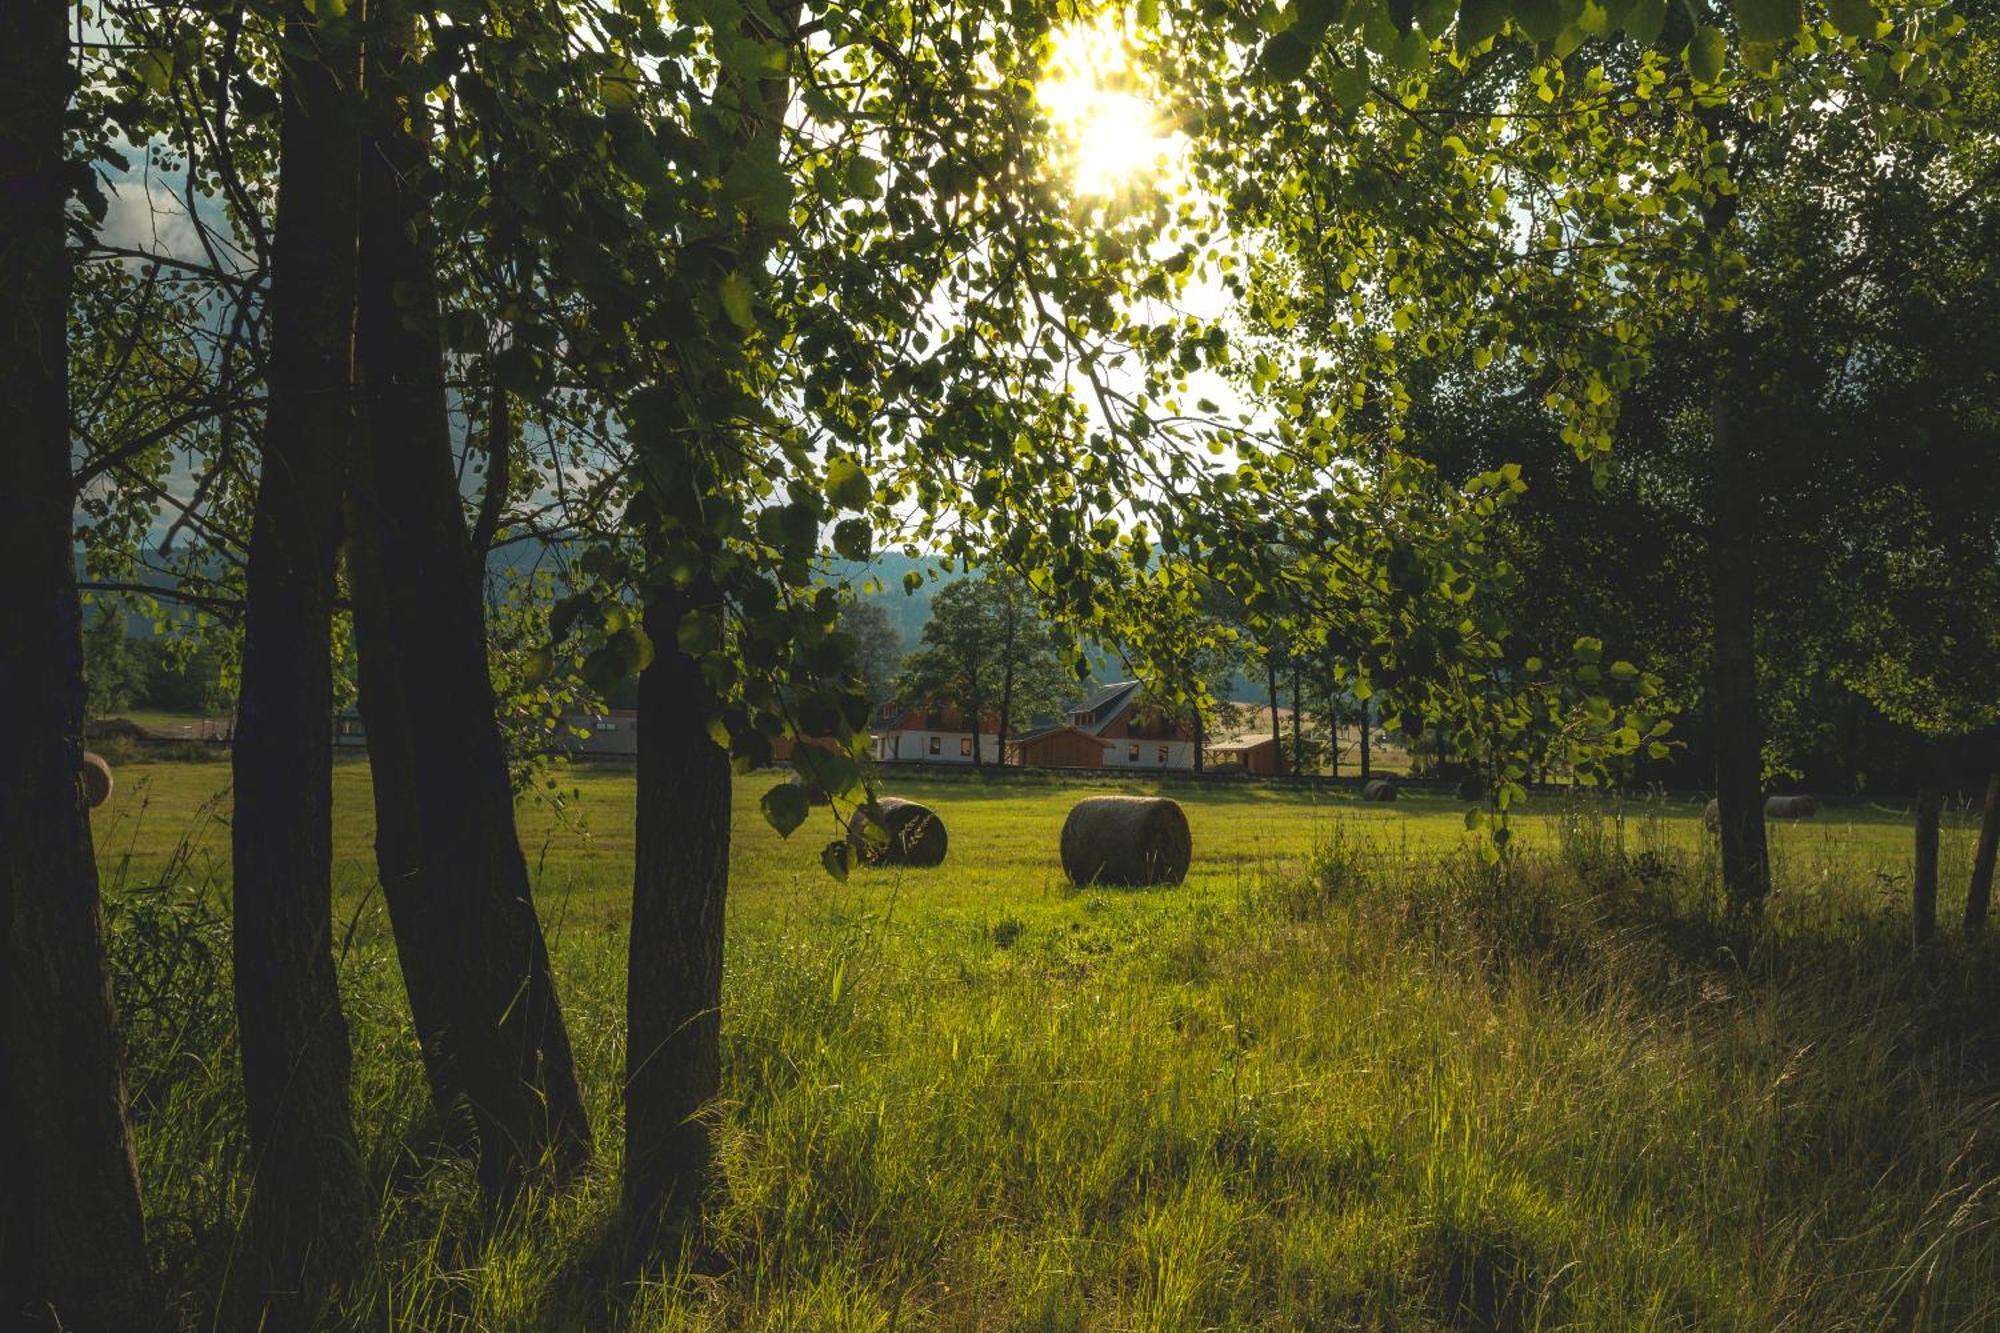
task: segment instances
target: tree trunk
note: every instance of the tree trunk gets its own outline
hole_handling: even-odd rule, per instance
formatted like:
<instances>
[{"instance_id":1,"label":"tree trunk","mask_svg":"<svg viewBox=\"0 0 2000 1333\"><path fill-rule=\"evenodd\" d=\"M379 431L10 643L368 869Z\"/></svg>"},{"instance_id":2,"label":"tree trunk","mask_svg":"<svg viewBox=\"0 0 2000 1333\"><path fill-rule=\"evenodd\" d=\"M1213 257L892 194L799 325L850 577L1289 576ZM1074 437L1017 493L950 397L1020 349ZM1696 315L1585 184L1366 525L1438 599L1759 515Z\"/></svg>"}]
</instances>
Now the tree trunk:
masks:
<instances>
[{"instance_id":1,"label":"tree trunk","mask_svg":"<svg viewBox=\"0 0 2000 1333\"><path fill-rule=\"evenodd\" d=\"M968 723L971 739L971 763L976 770L981 764L980 747L980 720L983 698L977 683L977 669L975 665L971 678L972 682L968 693L969 707Z\"/></svg>"},{"instance_id":2,"label":"tree trunk","mask_svg":"<svg viewBox=\"0 0 2000 1333\"><path fill-rule=\"evenodd\" d=\"M1710 405L1714 475L1710 562L1713 625L1712 680L1716 734L1716 781L1723 881L1728 901L1737 910L1758 910L1769 893L1770 881L1762 796L1762 751L1755 664L1754 537L1756 506L1742 441L1732 416L1726 361L1717 367Z\"/></svg>"},{"instance_id":3,"label":"tree trunk","mask_svg":"<svg viewBox=\"0 0 2000 1333\"><path fill-rule=\"evenodd\" d=\"M723 934L730 834L731 773L728 755L711 737L707 728L714 701L699 661L676 647L680 617L697 606L697 598L684 590L660 586L645 611L645 629L655 648L654 659L639 677L640 738L633 914L630 938L626 1052L624 1205L630 1218L646 1228L666 1210L693 1211L712 1154L708 1132L698 1115L719 1090Z\"/></svg>"},{"instance_id":4,"label":"tree trunk","mask_svg":"<svg viewBox=\"0 0 2000 1333\"><path fill-rule=\"evenodd\" d=\"M1284 776L1286 768L1282 747L1281 730L1278 709L1278 672L1275 652L1267 655L1267 683L1273 745L1273 755L1274 775Z\"/></svg>"},{"instance_id":5,"label":"tree trunk","mask_svg":"<svg viewBox=\"0 0 2000 1333\"><path fill-rule=\"evenodd\" d=\"M1360 732L1358 762L1360 782L1364 787L1371 777L1372 713L1372 702L1367 699L1362 699L1359 706Z\"/></svg>"},{"instance_id":6,"label":"tree trunk","mask_svg":"<svg viewBox=\"0 0 2000 1333\"><path fill-rule=\"evenodd\" d=\"M1916 798L1912 893L1912 939L1914 947L1921 948L1929 944L1936 935L1940 820L1944 794L1928 775Z\"/></svg>"},{"instance_id":7,"label":"tree trunk","mask_svg":"<svg viewBox=\"0 0 2000 1333\"><path fill-rule=\"evenodd\" d=\"M1292 717L1293 763L1295 771L1306 772L1302 735L1302 705L1300 696L1301 668L1295 659L1292 665L1292 686L1291 695Z\"/></svg>"},{"instance_id":8,"label":"tree trunk","mask_svg":"<svg viewBox=\"0 0 2000 1333\"><path fill-rule=\"evenodd\" d=\"M1204 720L1198 700L1192 707L1193 755L1193 771L1199 773L1204 771L1204 749L1205 733Z\"/></svg>"},{"instance_id":9,"label":"tree trunk","mask_svg":"<svg viewBox=\"0 0 2000 1333\"><path fill-rule=\"evenodd\" d=\"M266 425L250 546L238 721L234 743L234 969L252 1167L252 1221L265 1271L247 1278L247 1290L269 1294L278 1324L302 1319L325 1284L349 1277L357 1269L372 1210L354 1134L349 1085L350 1051L331 951L331 635L343 460L350 430L356 206L354 104L359 65L349 19L313 21L297 11L285 29L291 53L283 80L278 209L269 294L270 360Z\"/></svg>"},{"instance_id":10,"label":"tree trunk","mask_svg":"<svg viewBox=\"0 0 2000 1333\"><path fill-rule=\"evenodd\" d=\"M998 732L996 742L1000 763L1004 765L1006 761L1005 746L1010 730L1012 705L1015 680L1015 667L1011 658L1007 663L1003 684L1003 688L998 721Z\"/></svg>"},{"instance_id":11,"label":"tree trunk","mask_svg":"<svg viewBox=\"0 0 2000 1333\"><path fill-rule=\"evenodd\" d=\"M12 1165L0 1194L0 1327L108 1329L148 1327L148 1271L137 1177L102 942L98 879L81 785L83 701L81 618L74 573L66 330L69 276L62 220L67 187L62 121L71 86L66 37L70 8L57 0L10 0L0 7L0 224L0 398L8 412L7 478L0 495L0 696L18 704L0 734L0 1140Z\"/></svg>"},{"instance_id":12,"label":"tree trunk","mask_svg":"<svg viewBox=\"0 0 2000 1333\"><path fill-rule=\"evenodd\" d=\"M1969 883L1964 927L1969 934L1976 934L1982 930L1988 917L1996 860L1996 852L2000 852L2000 769L1990 775L1985 795L1979 836Z\"/></svg>"},{"instance_id":13,"label":"tree trunk","mask_svg":"<svg viewBox=\"0 0 2000 1333\"><path fill-rule=\"evenodd\" d=\"M471 548L454 467L427 202L414 188L427 171L421 90L407 87L414 20L401 5L374 5L362 157L358 358L364 390L350 489L351 562L363 713L374 777L378 866L425 1060L442 1109L464 1094L478 1130L482 1180L499 1192L544 1162L562 1174L589 1157L590 1132L515 824L512 793L488 669L481 551Z\"/></svg>"}]
</instances>

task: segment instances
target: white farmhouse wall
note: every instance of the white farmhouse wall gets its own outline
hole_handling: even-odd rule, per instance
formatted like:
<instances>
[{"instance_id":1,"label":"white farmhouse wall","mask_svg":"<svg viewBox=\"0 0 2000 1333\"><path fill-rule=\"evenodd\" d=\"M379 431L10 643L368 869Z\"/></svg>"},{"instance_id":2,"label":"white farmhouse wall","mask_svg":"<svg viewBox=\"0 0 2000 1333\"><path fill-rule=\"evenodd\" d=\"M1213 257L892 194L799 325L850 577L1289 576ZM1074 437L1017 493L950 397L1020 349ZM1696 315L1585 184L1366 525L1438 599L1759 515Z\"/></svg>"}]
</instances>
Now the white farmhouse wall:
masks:
<instances>
[{"instance_id":1,"label":"white farmhouse wall","mask_svg":"<svg viewBox=\"0 0 2000 1333\"><path fill-rule=\"evenodd\" d=\"M1104 766L1114 768L1168 770L1193 770L1195 747L1191 741L1171 740L1137 740L1118 738L1112 740L1104 756ZM1132 746L1138 747L1136 760L1132 755ZM1164 749L1165 758L1162 762L1161 754Z\"/></svg>"},{"instance_id":2,"label":"white farmhouse wall","mask_svg":"<svg viewBox=\"0 0 2000 1333\"><path fill-rule=\"evenodd\" d=\"M971 756L966 743L970 737L970 732L907 731L879 733L875 738L874 754L878 760L971 764ZM983 732L978 740L982 762L999 763L1001 753L997 735ZM935 738L937 745L934 753L931 743Z\"/></svg>"}]
</instances>

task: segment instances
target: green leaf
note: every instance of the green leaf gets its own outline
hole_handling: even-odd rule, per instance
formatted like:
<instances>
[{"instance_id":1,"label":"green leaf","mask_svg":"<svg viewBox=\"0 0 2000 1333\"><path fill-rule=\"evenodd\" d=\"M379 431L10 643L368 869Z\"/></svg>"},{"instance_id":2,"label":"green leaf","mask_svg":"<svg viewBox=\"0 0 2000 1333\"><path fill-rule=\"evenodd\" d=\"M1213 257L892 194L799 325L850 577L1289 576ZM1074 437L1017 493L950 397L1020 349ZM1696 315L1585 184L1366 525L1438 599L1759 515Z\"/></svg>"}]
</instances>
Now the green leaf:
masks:
<instances>
[{"instance_id":1,"label":"green leaf","mask_svg":"<svg viewBox=\"0 0 2000 1333\"><path fill-rule=\"evenodd\" d=\"M1458 10L1457 0L1416 0L1415 7L1416 20L1424 32L1432 38L1440 37L1448 30Z\"/></svg>"},{"instance_id":2,"label":"green leaf","mask_svg":"<svg viewBox=\"0 0 2000 1333\"><path fill-rule=\"evenodd\" d=\"M1871 0L1829 0L1828 12L1833 25L1843 35L1862 40L1872 39L1877 33L1881 15Z\"/></svg>"},{"instance_id":3,"label":"green leaf","mask_svg":"<svg viewBox=\"0 0 2000 1333\"><path fill-rule=\"evenodd\" d=\"M1714 84L1720 80L1726 61L1727 40L1720 29L1712 25L1704 24L1697 28L1686 49L1685 57L1688 70L1695 81L1705 84Z\"/></svg>"},{"instance_id":4,"label":"green leaf","mask_svg":"<svg viewBox=\"0 0 2000 1333\"><path fill-rule=\"evenodd\" d=\"M1641 47L1650 47L1658 40L1664 28L1667 11L1668 0L1636 0L1620 24L1626 34Z\"/></svg>"},{"instance_id":5,"label":"green leaf","mask_svg":"<svg viewBox=\"0 0 2000 1333\"><path fill-rule=\"evenodd\" d=\"M821 853L820 860L827 873L837 880L843 882L848 878L849 868L849 848L845 842L836 840L827 844Z\"/></svg>"},{"instance_id":6,"label":"green leaf","mask_svg":"<svg viewBox=\"0 0 2000 1333\"><path fill-rule=\"evenodd\" d=\"M1462 52L1498 34L1505 24L1508 14L1507 0L1461 0L1458 15L1456 42Z\"/></svg>"},{"instance_id":7,"label":"green leaf","mask_svg":"<svg viewBox=\"0 0 2000 1333\"><path fill-rule=\"evenodd\" d=\"M873 488L866 473L856 461L844 455L836 455L827 463L826 494L839 507L858 510L865 508L872 498Z\"/></svg>"},{"instance_id":8,"label":"green leaf","mask_svg":"<svg viewBox=\"0 0 2000 1333\"><path fill-rule=\"evenodd\" d=\"M627 625L608 638L606 644L616 652L626 675L637 674L651 664L654 656L654 648L648 636L637 625Z\"/></svg>"},{"instance_id":9,"label":"green leaf","mask_svg":"<svg viewBox=\"0 0 2000 1333\"><path fill-rule=\"evenodd\" d=\"M1314 47L1294 26L1271 37L1266 43L1260 57L1259 63L1263 74L1274 82L1288 83L1296 81L1304 75L1310 64Z\"/></svg>"},{"instance_id":10,"label":"green leaf","mask_svg":"<svg viewBox=\"0 0 2000 1333\"><path fill-rule=\"evenodd\" d=\"M1327 73L1328 90L1336 102L1349 109L1358 107L1366 100L1369 92L1369 83L1366 68L1358 62L1353 65L1335 67Z\"/></svg>"},{"instance_id":11,"label":"green leaf","mask_svg":"<svg viewBox=\"0 0 2000 1333\"><path fill-rule=\"evenodd\" d=\"M833 533L833 547L837 554L846 559L859 562L868 560L872 551L872 527L866 518L849 518L836 523Z\"/></svg>"},{"instance_id":12,"label":"green leaf","mask_svg":"<svg viewBox=\"0 0 2000 1333\"><path fill-rule=\"evenodd\" d=\"M546 681L553 675L556 659L552 649L546 647L536 649L528 654L523 664L522 683L529 686L538 685Z\"/></svg>"},{"instance_id":13,"label":"green leaf","mask_svg":"<svg viewBox=\"0 0 2000 1333\"><path fill-rule=\"evenodd\" d=\"M1513 15L1517 27L1530 39L1539 43L1553 42L1562 32L1564 24L1560 0L1515 0Z\"/></svg>"},{"instance_id":14,"label":"green leaf","mask_svg":"<svg viewBox=\"0 0 2000 1333\"><path fill-rule=\"evenodd\" d=\"M1740 40L1746 45L1782 43L1795 36L1804 24L1801 0L1733 0Z\"/></svg>"},{"instance_id":15,"label":"green leaf","mask_svg":"<svg viewBox=\"0 0 2000 1333\"><path fill-rule=\"evenodd\" d=\"M607 645L596 649L586 656L581 668L583 679L599 696L610 696L627 676L622 655L617 649Z\"/></svg>"},{"instance_id":16,"label":"green leaf","mask_svg":"<svg viewBox=\"0 0 2000 1333\"><path fill-rule=\"evenodd\" d=\"M756 328L754 289L748 279L740 273L732 272L721 281L719 294L722 306L729 319L740 329L747 332Z\"/></svg>"},{"instance_id":17,"label":"green leaf","mask_svg":"<svg viewBox=\"0 0 2000 1333\"><path fill-rule=\"evenodd\" d=\"M142 52L132 63L132 71L138 82L150 91L161 93L167 90L173 74L174 58L171 51L150 50Z\"/></svg>"},{"instance_id":18,"label":"green leaf","mask_svg":"<svg viewBox=\"0 0 2000 1333\"><path fill-rule=\"evenodd\" d=\"M560 600L551 613L549 625L552 643L559 644L566 639L584 613L591 609L594 600L589 593L577 593Z\"/></svg>"},{"instance_id":19,"label":"green leaf","mask_svg":"<svg viewBox=\"0 0 2000 1333\"><path fill-rule=\"evenodd\" d=\"M767 822L783 837L787 837L805 822L810 812L810 802L804 789L796 783L785 781L767 791L761 799L760 805Z\"/></svg>"}]
</instances>

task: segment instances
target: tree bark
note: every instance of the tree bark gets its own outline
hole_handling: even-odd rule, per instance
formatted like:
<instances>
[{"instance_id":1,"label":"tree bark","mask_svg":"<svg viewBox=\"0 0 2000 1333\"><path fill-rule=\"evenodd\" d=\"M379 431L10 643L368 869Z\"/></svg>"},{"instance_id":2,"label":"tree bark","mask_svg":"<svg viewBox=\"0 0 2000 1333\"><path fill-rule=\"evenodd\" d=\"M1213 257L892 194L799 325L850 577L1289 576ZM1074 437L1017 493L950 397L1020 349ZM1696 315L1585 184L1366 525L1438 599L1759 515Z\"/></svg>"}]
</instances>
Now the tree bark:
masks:
<instances>
[{"instance_id":1,"label":"tree bark","mask_svg":"<svg viewBox=\"0 0 2000 1333\"><path fill-rule=\"evenodd\" d=\"M1267 684L1273 745L1273 755L1274 775L1284 776L1286 769L1282 747L1282 739L1278 708L1278 673L1276 656L1274 652L1267 655Z\"/></svg>"},{"instance_id":2,"label":"tree bark","mask_svg":"<svg viewBox=\"0 0 2000 1333\"><path fill-rule=\"evenodd\" d=\"M1977 934L1983 929L1989 913L1996 860L1996 853L2000 853L2000 769L1990 775L1985 795L1979 836L1969 883L1965 919L1965 930L1970 934Z\"/></svg>"},{"instance_id":3,"label":"tree bark","mask_svg":"<svg viewBox=\"0 0 2000 1333\"><path fill-rule=\"evenodd\" d=\"M1713 620L1712 677L1716 739L1716 779L1723 882L1732 909L1759 910L1770 890L1769 865L1762 802L1762 749L1755 663L1754 532L1756 501L1729 394L1728 350L1724 351L1712 385L1710 411L1714 470L1710 546L1711 603Z\"/></svg>"},{"instance_id":4,"label":"tree bark","mask_svg":"<svg viewBox=\"0 0 2000 1333\"><path fill-rule=\"evenodd\" d=\"M1295 771L1305 772L1305 762L1302 735L1301 667L1296 658L1292 664L1292 687L1291 692L1292 716L1293 762Z\"/></svg>"},{"instance_id":5,"label":"tree bark","mask_svg":"<svg viewBox=\"0 0 2000 1333\"><path fill-rule=\"evenodd\" d=\"M349 445L356 241L356 89L359 66L351 19L312 20L301 8L287 22L277 216L269 294L270 352L266 425L250 546L238 721L234 743L234 970L252 1166L252 1223L264 1271L247 1276L246 1290L269 1297L275 1324L303 1320L326 1287L356 1272L372 1212L354 1132L349 1082L351 1057L331 948L331 635L343 460Z\"/></svg>"},{"instance_id":6,"label":"tree bark","mask_svg":"<svg viewBox=\"0 0 2000 1333\"><path fill-rule=\"evenodd\" d=\"M1360 783L1365 786L1371 775L1371 760L1372 702L1367 699L1362 699L1359 706L1360 732L1358 762Z\"/></svg>"},{"instance_id":7,"label":"tree bark","mask_svg":"<svg viewBox=\"0 0 2000 1333\"><path fill-rule=\"evenodd\" d=\"M1928 945L1936 935L1940 820L1944 794L1929 776L1917 793L1915 814L1912 895L1912 942L1917 949Z\"/></svg>"},{"instance_id":8,"label":"tree bark","mask_svg":"<svg viewBox=\"0 0 2000 1333\"><path fill-rule=\"evenodd\" d=\"M1204 720L1198 699L1191 707L1193 739L1193 771L1199 773L1204 771L1204 747L1205 733Z\"/></svg>"},{"instance_id":9,"label":"tree bark","mask_svg":"<svg viewBox=\"0 0 2000 1333\"><path fill-rule=\"evenodd\" d=\"M454 466L428 202L416 188L427 172L422 89L409 87L415 20L403 4L373 4L362 146L358 344L363 410L350 480L350 552L363 714L374 776L378 867L433 1091L444 1109L464 1095L477 1128L482 1181L502 1192L541 1164L565 1174L589 1156L590 1132L514 819L512 792L488 668L482 558L469 539Z\"/></svg>"},{"instance_id":10,"label":"tree bark","mask_svg":"<svg viewBox=\"0 0 2000 1333\"><path fill-rule=\"evenodd\" d=\"M0 1327L105 1329L147 1327L150 1295L140 1196L103 948L97 871L79 775L84 703L80 606L75 585L66 327L70 274L64 246L65 165L62 122L71 87L66 34L70 8L59 0L11 0L0 8L0 297L0 399L10 416L0 523L0 696L19 704L0 734L0 1140L11 1163L0 1197Z\"/></svg>"},{"instance_id":11,"label":"tree bark","mask_svg":"<svg viewBox=\"0 0 2000 1333\"><path fill-rule=\"evenodd\" d=\"M724 921L730 834L731 773L728 755L709 735L708 720L715 701L699 661L676 647L682 614L698 608L697 595L665 585L655 590L645 612L645 628L656 655L639 677L640 734L633 915L629 946L623 1202L628 1216L645 1228L666 1211L693 1212L711 1156L709 1134L697 1115L719 1090Z\"/></svg>"}]
</instances>

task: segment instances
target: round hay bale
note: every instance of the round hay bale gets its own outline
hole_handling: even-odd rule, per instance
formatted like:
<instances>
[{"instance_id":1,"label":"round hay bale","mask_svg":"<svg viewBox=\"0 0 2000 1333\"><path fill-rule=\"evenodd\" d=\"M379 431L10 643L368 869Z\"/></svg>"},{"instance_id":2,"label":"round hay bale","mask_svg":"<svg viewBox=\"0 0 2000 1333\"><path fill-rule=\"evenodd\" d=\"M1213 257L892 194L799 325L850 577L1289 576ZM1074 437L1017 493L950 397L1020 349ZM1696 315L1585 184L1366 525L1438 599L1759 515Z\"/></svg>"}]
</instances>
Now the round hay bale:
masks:
<instances>
[{"instance_id":1,"label":"round hay bale","mask_svg":"<svg viewBox=\"0 0 2000 1333\"><path fill-rule=\"evenodd\" d=\"M1810 795L1780 795L1767 798L1764 808L1765 817L1771 819L1803 819L1815 816L1819 810L1818 802Z\"/></svg>"},{"instance_id":2,"label":"round hay bale","mask_svg":"<svg viewBox=\"0 0 2000 1333\"><path fill-rule=\"evenodd\" d=\"M884 796L876 802L875 814L887 836L887 843L869 840L869 811L867 806L857 810L849 821L848 842L857 860L864 864L928 867L941 864L947 853L948 838L944 823L933 809L917 802Z\"/></svg>"},{"instance_id":3,"label":"round hay bale","mask_svg":"<svg viewBox=\"0 0 2000 1333\"><path fill-rule=\"evenodd\" d=\"M1060 847L1062 865L1073 883L1132 886L1181 883L1190 864L1192 847L1189 825L1179 803L1164 797L1103 796L1083 799L1071 808L1061 832Z\"/></svg>"},{"instance_id":4,"label":"round hay bale","mask_svg":"<svg viewBox=\"0 0 2000 1333\"><path fill-rule=\"evenodd\" d=\"M1362 788L1362 799L1368 801L1393 801L1399 798L1399 788L1392 779L1372 779Z\"/></svg>"},{"instance_id":5,"label":"round hay bale","mask_svg":"<svg viewBox=\"0 0 2000 1333\"><path fill-rule=\"evenodd\" d=\"M109 798L113 789L113 778L111 768L105 759L96 753L85 751L79 769L79 780L89 808L101 807Z\"/></svg>"},{"instance_id":6,"label":"round hay bale","mask_svg":"<svg viewBox=\"0 0 2000 1333\"><path fill-rule=\"evenodd\" d=\"M1703 825L1709 833L1719 833L1720 827L1720 808L1719 799L1712 798L1706 805L1703 815Z\"/></svg>"}]
</instances>

